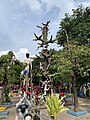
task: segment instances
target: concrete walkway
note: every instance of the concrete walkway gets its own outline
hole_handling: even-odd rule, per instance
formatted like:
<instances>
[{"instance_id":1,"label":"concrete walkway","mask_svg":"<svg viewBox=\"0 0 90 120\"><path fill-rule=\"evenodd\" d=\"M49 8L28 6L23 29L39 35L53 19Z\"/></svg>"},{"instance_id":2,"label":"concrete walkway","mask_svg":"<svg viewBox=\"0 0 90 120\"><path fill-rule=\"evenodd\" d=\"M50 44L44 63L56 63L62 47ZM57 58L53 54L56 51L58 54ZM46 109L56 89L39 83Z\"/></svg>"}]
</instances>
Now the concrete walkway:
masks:
<instances>
[{"instance_id":1,"label":"concrete walkway","mask_svg":"<svg viewBox=\"0 0 90 120\"><path fill-rule=\"evenodd\" d=\"M78 98L80 107L84 110L87 110L88 113L84 115L80 116L79 117L68 114L67 111L66 111L59 113L59 120L90 120L90 99L80 98ZM74 106L69 106L69 108L72 107Z\"/></svg>"},{"instance_id":2,"label":"concrete walkway","mask_svg":"<svg viewBox=\"0 0 90 120\"><path fill-rule=\"evenodd\" d=\"M87 110L88 113L84 115L80 116L79 117L68 114L67 111L61 112L59 114L59 119L57 120L90 120L90 99L80 98L78 98L80 107L81 108L84 110ZM42 110L41 113L42 118L41 116L42 119L41 120L49 120L49 117L47 116L48 112L46 110ZM70 105L67 107L73 109L73 105ZM46 118L47 119L45 119L45 118Z\"/></svg>"},{"instance_id":3,"label":"concrete walkway","mask_svg":"<svg viewBox=\"0 0 90 120\"><path fill-rule=\"evenodd\" d=\"M84 115L78 117L68 114L67 111L61 112L59 114L59 119L57 120L90 120L90 99L80 98L78 98L80 107L84 108L83 109L88 111L88 113ZM8 114L7 119L5 118L0 118L0 120L6 120L4 119L9 120L15 120L16 110L15 106L13 104L12 106L7 108L8 112L9 110L9 116ZM41 119L39 120L50 120L48 116L48 113L46 109L42 109L41 112ZM15 98L13 98L13 102L15 102L19 101L19 98L17 97ZM70 108L71 107L72 109L73 106L67 106Z\"/></svg>"}]
</instances>

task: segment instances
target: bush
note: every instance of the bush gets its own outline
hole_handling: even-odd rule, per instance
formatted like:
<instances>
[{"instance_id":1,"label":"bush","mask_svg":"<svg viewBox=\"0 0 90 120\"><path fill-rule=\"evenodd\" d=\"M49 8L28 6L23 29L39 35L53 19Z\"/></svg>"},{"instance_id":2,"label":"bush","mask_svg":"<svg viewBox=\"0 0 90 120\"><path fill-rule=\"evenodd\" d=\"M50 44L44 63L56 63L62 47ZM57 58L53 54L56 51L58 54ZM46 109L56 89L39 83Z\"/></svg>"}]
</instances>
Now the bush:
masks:
<instances>
[{"instance_id":1,"label":"bush","mask_svg":"<svg viewBox=\"0 0 90 120\"><path fill-rule=\"evenodd\" d=\"M46 102L46 106L49 113L51 117L53 117L54 120L58 120L58 113L63 111L68 109L66 108L65 108L62 102L63 96L60 100L59 97L59 95L54 95L47 97Z\"/></svg>"}]
</instances>

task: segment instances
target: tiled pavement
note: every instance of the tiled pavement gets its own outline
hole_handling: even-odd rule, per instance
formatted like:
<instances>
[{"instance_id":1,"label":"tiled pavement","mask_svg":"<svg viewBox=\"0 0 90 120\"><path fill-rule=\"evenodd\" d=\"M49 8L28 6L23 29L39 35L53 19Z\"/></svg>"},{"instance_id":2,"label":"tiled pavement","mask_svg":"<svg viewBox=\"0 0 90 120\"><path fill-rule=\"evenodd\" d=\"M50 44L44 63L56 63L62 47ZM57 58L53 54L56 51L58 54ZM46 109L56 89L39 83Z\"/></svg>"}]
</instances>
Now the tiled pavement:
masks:
<instances>
[{"instance_id":1,"label":"tiled pavement","mask_svg":"<svg viewBox=\"0 0 90 120\"><path fill-rule=\"evenodd\" d=\"M90 99L80 98L78 98L80 107L81 108L85 110L87 110L88 113L84 115L80 116L79 117L68 114L67 111L61 112L59 114L59 119L57 120L90 120ZM42 110L41 113L42 118L41 116L42 119L40 120L50 120L48 116L48 114L46 110ZM73 109L73 106L71 105L67 106L72 109ZM46 114L46 115L45 116L45 114Z\"/></svg>"},{"instance_id":2,"label":"tiled pavement","mask_svg":"<svg viewBox=\"0 0 90 120\"><path fill-rule=\"evenodd\" d=\"M88 113L84 115L78 117L68 114L67 115L67 111L61 112L59 114L59 119L57 120L90 120L90 99L80 98L79 99L79 105L83 108L88 111ZM7 116L7 120L15 120L15 116L16 112L15 111L15 107L10 107L9 109L8 107L9 115ZM47 115L47 111L43 109L41 112L41 116L42 116L40 120L50 120L48 116ZM1 120L6 120L2 118L1 118ZM69 108L72 107L74 106L69 106Z\"/></svg>"},{"instance_id":3,"label":"tiled pavement","mask_svg":"<svg viewBox=\"0 0 90 120\"><path fill-rule=\"evenodd\" d=\"M67 115L67 111L66 111L59 113L59 120L90 120L90 99L80 98L78 98L80 107L82 107L85 111L86 109L88 113L84 115L79 116L79 117L68 114ZM69 108L72 107L74 106L69 106Z\"/></svg>"}]
</instances>

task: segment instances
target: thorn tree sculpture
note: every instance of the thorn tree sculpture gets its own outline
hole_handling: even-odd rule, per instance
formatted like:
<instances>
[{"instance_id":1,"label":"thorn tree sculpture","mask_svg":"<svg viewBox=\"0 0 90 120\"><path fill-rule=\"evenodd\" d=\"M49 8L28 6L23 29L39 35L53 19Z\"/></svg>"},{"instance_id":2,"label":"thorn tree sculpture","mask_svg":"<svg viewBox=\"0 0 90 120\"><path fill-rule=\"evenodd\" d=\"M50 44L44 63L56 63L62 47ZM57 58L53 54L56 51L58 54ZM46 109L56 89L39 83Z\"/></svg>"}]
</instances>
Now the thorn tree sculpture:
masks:
<instances>
[{"instance_id":1,"label":"thorn tree sculpture","mask_svg":"<svg viewBox=\"0 0 90 120\"><path fill-rule=\"evenodd\" d=\"M40 52L40 56L36 56L39 57L41 61L40 64L40 70L43 83L45 87L43 88L46 89L45 92L46 95L46 91L48 91L47 85L48 86L50 87L50 91L51 89L51 78L49 74L49 68L51 60L52 54L53 54L53 50L50 52L48 49L49 43L53 43L56 41L52 39L52 35L51 37L48 41L48 37L49 25L50 21L46 21L48 22L46 24L42 23L42 26L36 26L41 29L42 33L42 35L38 36L34 33L36 39L33 40L38 41L39 41L38 45L39 43L38 49L41 48L42 48L42 51Z\"/></svg>"}]
</instances>

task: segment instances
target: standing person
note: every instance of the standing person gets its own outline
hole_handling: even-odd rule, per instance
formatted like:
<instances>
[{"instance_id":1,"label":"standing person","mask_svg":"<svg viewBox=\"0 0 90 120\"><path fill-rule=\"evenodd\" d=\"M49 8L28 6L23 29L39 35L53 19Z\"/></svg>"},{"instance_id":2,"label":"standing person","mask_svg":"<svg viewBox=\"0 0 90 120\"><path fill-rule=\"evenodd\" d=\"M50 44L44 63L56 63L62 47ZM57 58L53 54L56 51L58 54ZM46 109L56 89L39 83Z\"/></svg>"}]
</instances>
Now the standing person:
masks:
<instances>
[{"instance_id":1,"label":"standing person","mask_svg":"<svg viewBox=\"0 0 90 120\"><path fill-rule=\"evenodd\" d=\"M24 94L25 91L26 93L26 89L25 86L24 86L21 91L22 91L22 98Z\"/></svg>"},{"instance_id":2,"label":"standing person","mask_svg":"<svg viewBox=\"0 0 90 120\"><path fill-rule=\"evenodd\" d=\"M27 98L30 99L30 88L28 88L27 92L26 90Z\"/></svg>"},{"instance_id":3,"label":"standing person","mask_svg":"<svg viewBox=\"0 0 90 120\"><path fill-rule=\"evenodd\" d=\"M85 97L83 90L83 86L81 86L80 89L79 93L79 97L83 98L84 97Z\"/></svg>"},{"instance_id":4,"label":"standing person","mask_svg":"<svg viewBox=\"0 0 90 120\"><path fill-rule=\"evenodd\" d=\"M44 81L43 83L44 95L46 96L47 95L48 87L48 81Z\"/></svg>"},{"instance_id":5,"label":"standing person","mask_svg":"<svg viewBox=\"0 0 90 120\"><path fill-rule=\"evenodd\" d=\"M64 96L65 94L65 90L63 85L61 85L60 92L60 96Z\"/></svg>"},{"instance_id":6,"label":"standing person","mask_svg":"<svg viewBox=\"0 0 90 120\"><path fill-rule=\"evenodd\" d=\"M83 87L84 96L86 97L86 86Z\"/></svg>"},{"instance_id":7,"label":"standing person","mask_svg":"<svg viewBox=\"0 0 90 120\"><path fill-rule=\"evenodd\" d=\"M38 94L39 96L38 91L36 91L35 96L36 105L38 105L39 101Z\"/></svg>"},{"instance_id":8,"label":"standing person","mask_svg":"<svg viewBox=\"0 0 90 120\"><path fill-rule=\"evenodd\" d=\"M90 87L86 86L86 97L89 98L89 88Z\"/></svg>"}]
</instances>

